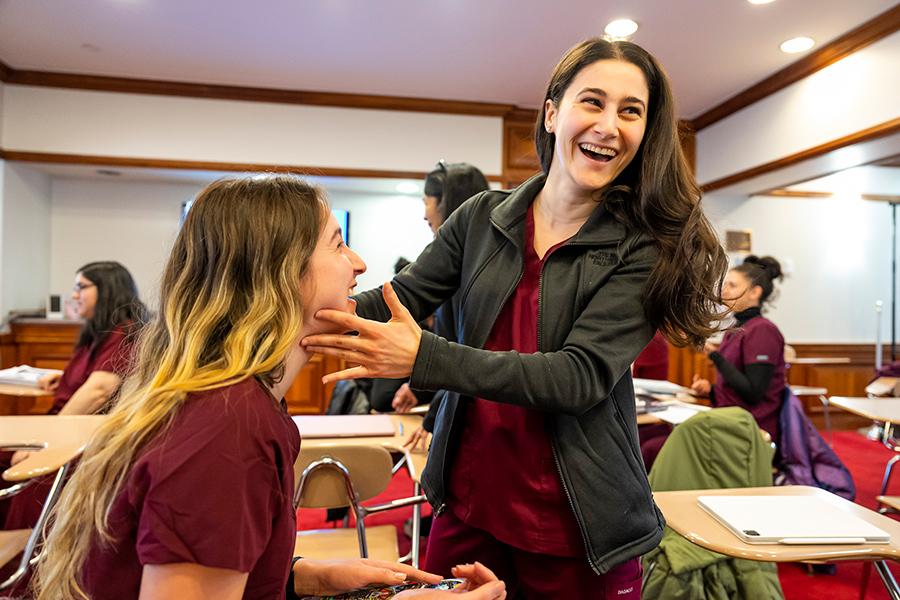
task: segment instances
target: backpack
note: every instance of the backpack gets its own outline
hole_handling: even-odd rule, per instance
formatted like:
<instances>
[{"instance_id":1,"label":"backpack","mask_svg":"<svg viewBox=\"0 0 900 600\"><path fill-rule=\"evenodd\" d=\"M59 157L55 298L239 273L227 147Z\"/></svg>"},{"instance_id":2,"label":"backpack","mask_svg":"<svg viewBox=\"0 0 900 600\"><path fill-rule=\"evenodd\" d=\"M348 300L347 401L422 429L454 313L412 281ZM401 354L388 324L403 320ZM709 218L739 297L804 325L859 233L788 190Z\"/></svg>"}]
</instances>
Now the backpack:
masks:
<instances>
[{"instance_id":1,"label":"backpack","mask_svg":"<svg viewBox=\"0 0 900 600\"><path fill-rule=\"evenodd\" d=\"M368 379L338 381L335 385L326 414L331 415L369 414L371 409L369 400L369 396L372 386L372 380Z\"/></svg>"}]
</instances>

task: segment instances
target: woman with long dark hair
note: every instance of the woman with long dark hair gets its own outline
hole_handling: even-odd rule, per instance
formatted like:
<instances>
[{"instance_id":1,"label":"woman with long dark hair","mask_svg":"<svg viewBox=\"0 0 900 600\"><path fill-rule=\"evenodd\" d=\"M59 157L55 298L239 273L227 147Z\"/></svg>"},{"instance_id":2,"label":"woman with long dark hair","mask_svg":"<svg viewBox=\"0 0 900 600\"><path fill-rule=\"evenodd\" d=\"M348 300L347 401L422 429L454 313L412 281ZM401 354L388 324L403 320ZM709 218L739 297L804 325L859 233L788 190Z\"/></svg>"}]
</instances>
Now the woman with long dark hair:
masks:
<instances>
[{"instance_id":1,"label":"woman with long dark hair","mask_svg":"<svg viewBox=\"0 0 900 600\"><path fill-rule=\"evenodd\" d=\"M637 598L641 583L639 556L659 544L665 520L654 504L639 451L630 364L659 328L673 343L702 345L719 317L720 285L727 266L726 255L700 205L700 194L681 149L672 93L666 74L652 56L634 43L590 39L570 49L552 73L534 133L542 171L512 191L487 191L465 202L439 229L435 241L391 283L356 297L358 316L323 310L319 316L359 335L314 335L302 340L307 349L344 358L355 367L325 377L326 381L359 377L411 377L412 388L449 390L440 408L422 484L435 511L426 566L440 570L463 554L489 563L507 583L514 598ZM455 294L461 294L456 311L457 344L420 329L416 322Z\"/></svg>"},{"instance_id":2,"label":"woman with long dark hair","mask_svg":"<svg viewBox=\"0 0 900 600\"><path fill-rule=\"evenodd\" d=\"M147 318L147 310L139 298L137 287L132 276L124 266L114 261L99 261L86 264L77 270L72 295L78 316L85 320L76 345L75 353L62 374L49 375L41 379L39 383L43 389L54 392L54 403L50 414L89 414L101 410L119 387L130 365L131 345L137 332Z\"/></svg>"}]
</instances>

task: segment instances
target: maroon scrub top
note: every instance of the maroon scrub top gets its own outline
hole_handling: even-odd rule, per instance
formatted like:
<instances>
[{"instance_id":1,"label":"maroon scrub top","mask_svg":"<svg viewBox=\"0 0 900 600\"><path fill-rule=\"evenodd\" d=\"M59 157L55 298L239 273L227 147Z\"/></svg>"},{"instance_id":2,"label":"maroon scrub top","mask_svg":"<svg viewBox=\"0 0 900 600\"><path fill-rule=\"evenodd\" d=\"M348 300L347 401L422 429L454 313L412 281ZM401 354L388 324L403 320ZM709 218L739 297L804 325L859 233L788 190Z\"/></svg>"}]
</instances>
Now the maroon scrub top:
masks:
<instances>
[{"instance_id":1,"label":"maroon scrub top","mask_svg":"<svg viewBox=\"0 0 900 600\"><path fill-rule=\"evenodd\" d=\"M786 385L784 354L784 338L774 323L762 316L750 318L740 328L726 332L718 352L723 358L737 367L741 372L745 372L745 366L752 364L769 364L774 366L773 374L764 398L757 405L749 405L730 387L726 384L723 377L719 375L714 387L715 406L719 407L728 406L740 406L753 414L759 426L770 434L773 440L778 440L778 422L783 393Z\"/></svg>"},{"instance_id":2,"label":"maroon scrub top","mask_svg":"<svg viewBox=\"0 0 900 600\"><path fill-rule=\"evenodd\" d=\"M102 342L95 346L85 346L77 348L74 355L65 368L54 396L54 404L49 414L58 414L72 396L87 380L90 375L96 371L111 372L123 378L129 369L133 345L126 332L124 325L120 325L110 332Z\"/></svg>"},{"instance_id":3,"label":"maroon scrub top","mask_svg":"<svg viewBox=\"0 0 900 600\"><path fill-rule=\"evenodd\" d=\"M289 416L257 379L251 378L231 386L190 394L169 428L154 437L138 455L112 505L108 522L114 541L110 546L94 542L83 570L84 589L93 600L118 600L138 597L144 564L190 563L250 573L243 598L266 600L284 598L295 539L296 524L292 501L294 482L293 465L300 449L300 434Z\"/></svg>"},{"instance_id":4,"label":"maroon scrub top","mask_svg":"<svg viewBox=\"0 0 900 600\"><path fill-rule=\"evenodd\" d=\"M633 377L638 378L657 380L668 380L668 375L669 355L668 357L669 348L667 340L661 333L657 332L648 344L635 360L632 373Z\"/></svg>"},{"instance_id":5,"label":"maroon scrub top","mask_svg":"<svg viewBox=\"0 0 900 600\"><path fill-rule=\"evenodd\" d=\"M582 538L561 482L547 429L547 419L553 416L538 410L475 398L468 408L459 449L451 470L448 505L456 517L468 525L486 531L501 542L529 552L572 557L583 556L585 552ZM486 350L537 353L539 283L543 262L564 242L552 247L541 261L533 248L534 220L531 207L527 213L523 275L516 289L503 308L485 345Z\"/></svg>"}]
</instances>

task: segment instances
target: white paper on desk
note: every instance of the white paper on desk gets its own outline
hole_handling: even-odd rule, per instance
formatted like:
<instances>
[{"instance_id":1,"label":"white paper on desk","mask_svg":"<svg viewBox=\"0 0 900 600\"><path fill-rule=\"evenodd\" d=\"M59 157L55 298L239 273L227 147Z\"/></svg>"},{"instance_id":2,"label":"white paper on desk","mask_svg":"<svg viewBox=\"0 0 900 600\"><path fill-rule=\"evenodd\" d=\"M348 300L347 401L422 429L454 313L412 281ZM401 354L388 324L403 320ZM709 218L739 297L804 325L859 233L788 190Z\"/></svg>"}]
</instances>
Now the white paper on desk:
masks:
<instances>
[{"instance_id":1,"label":"white paper on desk","mask_svg":"<svg viewBox=\"0 0 900 600\"><path fill-rule=\"evenodd\" d=\"M4 384L24 386L37 388L39 379L46 375L54 373L61 373L61 371L54 369L42 369L31 367L27 365L21 365L14 367L0 370L0 384Z\"/></svg>"},{"instance_id":2,"label":"white paper on desk","mask_svg":"<svg viewBox=\"0 0 900 600\"><path fill-rule=\"evenodd\" d=\"M667 395L688 394L692 393L690 389L668 381L662 380L658 380L635 378L633 383L636 393L642 391L651 394L663 394Z\"/></svg>"},{"instance_id":3,"label":"white paper on desk","mask_svg":"<svg viewBox=\"0 0 900 600\"><path fill-rule=\"evenodd\" d=\"M651 413L654 416L665 422L675 425L680 424L698 413L708 409L708 407L697 405L687 405L679 403L672 403L669 407L662 411Z\"/></svg>"}]
</instances>

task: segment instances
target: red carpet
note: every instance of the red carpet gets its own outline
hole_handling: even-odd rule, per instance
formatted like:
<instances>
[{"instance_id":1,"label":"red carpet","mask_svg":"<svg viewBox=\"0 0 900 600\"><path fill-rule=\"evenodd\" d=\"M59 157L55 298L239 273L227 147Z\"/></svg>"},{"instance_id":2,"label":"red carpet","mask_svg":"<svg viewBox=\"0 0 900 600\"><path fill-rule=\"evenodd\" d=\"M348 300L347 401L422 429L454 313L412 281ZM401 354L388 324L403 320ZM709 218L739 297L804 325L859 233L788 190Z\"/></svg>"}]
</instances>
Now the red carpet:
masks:
<instances>
[{"instance_id":1,"label":"red carpet","mask_svg":"<svg viewBox=\"0 0 900 600\"><path fill-rule=\"evenodd\" d=\"M851 471L857 487L857 503L870 508L876 508L875 497L879 493L885 463L893 454L878 442L872 441L855 432L843 431L834 433L834 449ZM825 599L832 600L858 600L863 562L843 562L838 564L837 575L808 575L802 565L788 564L779 566L780 578L787 600ZM393 524L398 527L400 551L402 555L409 551L410 540L402 534L402 524L413 513L410 508L387 512L368 518L367 525ZM395 476L387 490L371 503L412 495L412 483L404 470ZM324 510L301 510L298 514L298 528L309 529L326 527ZM889 599L877 574L872 570L866 598L873 600ZM888 491L889 494L900 495L900 466ZM892 566L895 577L900 578L900 567ZM424 514L430 512L426 504Z\"/></svg>"}]
</instances>

